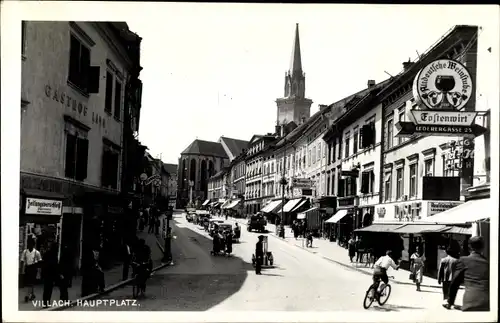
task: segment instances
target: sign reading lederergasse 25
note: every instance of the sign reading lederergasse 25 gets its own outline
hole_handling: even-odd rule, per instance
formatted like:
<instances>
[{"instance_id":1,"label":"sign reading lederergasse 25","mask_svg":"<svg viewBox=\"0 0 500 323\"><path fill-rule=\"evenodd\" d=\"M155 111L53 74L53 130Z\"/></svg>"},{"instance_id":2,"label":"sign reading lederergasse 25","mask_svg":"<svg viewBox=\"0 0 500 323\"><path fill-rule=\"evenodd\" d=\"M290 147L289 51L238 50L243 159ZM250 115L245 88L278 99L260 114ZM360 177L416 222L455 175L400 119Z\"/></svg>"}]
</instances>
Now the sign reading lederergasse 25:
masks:
<instances>
[{"instance_id":1,"label":"sign reading lederergasse 25","mask_svg":"<svg viewBox=\"0 0 500 323\"><path fill-rule=\"evenodd\" d=\"M395 125L399 131L397 136L409 136L417 133L444 136L462 135L467 136L477 136L482 134L486 129L474 123L477 113L468 111L462 111L472 96L473 90L473 82L470 74L466 67L459 62L448 59L442 59L431 62L418 72L413 83L413 95L420 109L412 110L410 115L411 122L399 122Z\"/></svg>"}]
</instances>

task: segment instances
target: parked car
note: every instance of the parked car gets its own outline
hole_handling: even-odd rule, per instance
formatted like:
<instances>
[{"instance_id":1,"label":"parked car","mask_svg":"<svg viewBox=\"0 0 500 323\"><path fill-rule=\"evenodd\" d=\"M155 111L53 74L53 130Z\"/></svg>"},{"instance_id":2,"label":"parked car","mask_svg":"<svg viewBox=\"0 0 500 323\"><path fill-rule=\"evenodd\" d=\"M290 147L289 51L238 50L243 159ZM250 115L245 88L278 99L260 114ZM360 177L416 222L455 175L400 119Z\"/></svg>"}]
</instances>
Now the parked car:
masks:
<instances>
[{"instance_id":1,"label":"parked car","mask_svg":"<svg viewBox=\"0 0 500 323\"><path fill-rule=\"evenodd\" d=\"M214 229L216 228L218 224L223 223L224 223L224 221L220 219L211 219L207 222L209 223L208 227L208 231L210 236L213 236Z\"/></svg>"}]
</instances>

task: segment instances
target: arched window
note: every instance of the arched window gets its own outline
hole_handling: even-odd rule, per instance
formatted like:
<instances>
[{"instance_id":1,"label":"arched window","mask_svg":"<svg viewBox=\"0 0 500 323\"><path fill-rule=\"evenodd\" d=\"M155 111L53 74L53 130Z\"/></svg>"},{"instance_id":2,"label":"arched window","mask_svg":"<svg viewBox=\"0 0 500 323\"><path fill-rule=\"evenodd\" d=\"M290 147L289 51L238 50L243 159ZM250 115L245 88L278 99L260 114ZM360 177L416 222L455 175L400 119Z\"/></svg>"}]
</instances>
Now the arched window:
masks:
<instances>
[{"instance_id":1,"label":"arched window","mask_svg":"<svg viewBox=\"0 0 500 323\"><path fill-rule=\"evenodd\" d=\"M214 166L213 161L210 160L208 164L208 174L209 174L208 176L210 177L214 175Z\"/></svg>"},{"instance_id":2,"label":"arched window","mask_svg":"<svg viewBox=\"0 0 500 323\"><path fill-rule=\"evenodd\" d=\"M201 176L200 180L201 190L205 191L206 192L208 188L207 183L207 164L206 160L202 160L201 165Z\"/></svg>"},{"instance_id":3,"label":"arched window","mask_svg":"<svg viewBox=\"0 0 500 323\"><path fill-rule=\"evenodd\" d=\"M195 159L191 159L190 166L190 181L193 181L193 183L196 183L196 161Z\"/></svg>"},{"instance_id":4,"label":"arched window","mask_svg":"<svg viewBox=\"0 0 500 323\"><path fill-rule=\"evenodd\" d=\"M182 160L181 171L182 172L181 179L181 189L185 189L187 182L187 166L186 159L184 159Z\"/></svg>"}]
</instances>

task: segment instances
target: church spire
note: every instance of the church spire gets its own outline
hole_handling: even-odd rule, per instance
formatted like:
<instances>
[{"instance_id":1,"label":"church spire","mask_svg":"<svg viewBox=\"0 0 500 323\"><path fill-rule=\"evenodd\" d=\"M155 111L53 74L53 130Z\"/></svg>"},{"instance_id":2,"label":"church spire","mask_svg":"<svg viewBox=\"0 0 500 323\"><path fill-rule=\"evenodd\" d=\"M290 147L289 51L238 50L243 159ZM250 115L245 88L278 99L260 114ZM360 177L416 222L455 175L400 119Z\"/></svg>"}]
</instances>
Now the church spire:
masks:
<instances>
[{"instance_id":1,"label":"church spire","mask_svg":"<svg viewBox=\"0 0 500 323\"><path fill-rule=\"evenodd\" d=\"M295 37L292 50L292 54L291 58L289 74L293 75L297 73L302 76L301 50L300 52L299 26L299 25L300 24L296 23Z\"/></svg>"}]
</instances>

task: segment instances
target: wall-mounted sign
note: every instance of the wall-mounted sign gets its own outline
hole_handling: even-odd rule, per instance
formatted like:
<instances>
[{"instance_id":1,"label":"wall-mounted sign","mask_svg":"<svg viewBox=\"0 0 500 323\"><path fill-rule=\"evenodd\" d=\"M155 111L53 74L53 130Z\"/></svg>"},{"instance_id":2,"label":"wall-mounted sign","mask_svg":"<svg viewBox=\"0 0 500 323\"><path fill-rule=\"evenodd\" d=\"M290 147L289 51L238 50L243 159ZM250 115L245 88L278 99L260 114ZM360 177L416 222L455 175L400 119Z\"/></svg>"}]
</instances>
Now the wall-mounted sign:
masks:
<instances>
[{"instance_id":1,"label":"wall-mounted sign","mask_svg":"<svg viewBox=\"0 0 500 323\"><path fill-rule=\"evenodd\" d=\"M382 218L385 216L386 212L386 211L385 207L380 207L377 209L377 213L381 219Z\"/></svg>"},{"instance_id":2,"label":"wall-mounted sign","mask_svg":"<svg viewBox=\"0 0 500 323\"><path fill-rule=\"evenodd\" d=\"M462 202L452 201L448 202L444 202L430 201L432 202L428 202L428 216L432 216L436 214L440 213L455 207L461 204L462 204Z\"/></svg>"},{"instance_id":3,"label":"wall-mounted sign","mask_svg":"<svg viewBox=\"0 0 500 323\"><path fill-rule=\"evenodd\" d=\"M476 124L473 124L469 126L457 125L441 125L437 126L429 125L418 125L412 122L399 122L395 125L398 132L396 136L410 136L414 134L433 134L443 136L465 136L476 137L484 133L487 129L483 127Z\"/></svg>"},{"instance_id":4,"label":"wall-mounted sign","mask_svg":"<svg viewBox=\"0 0 500 323\"><path fill-rule=\"evenodd\" d=\"M457 61L448 59L440 59L432 62L420 70L415 79L413 85L413 94L418 105L425 109L460 110L464 107L471 98L473 85L471 76L466 67Z\"/></svg>"},{"instance_id":5,"label":"wall-mounted sign","mask_svg":"<svg viewBox=\"0 0 500 323\"><path fill-rule=\"evenodd\" d=\"M475 120L478 112L470 112L448 111L439 111L417 110L412 110L411 112L413 115L415 124L420 125L442 125L451 126L449 125L458 126L471 126Z\"/></svg>"},{"instance_id":6,"label":"wall-mounted sign","mask_svg":"<svg viewBox=\"0 0 500 323\"><path fill-rule=\"evenodd\" d=\"M32 198L26 198L26 205L25 214L46 215L62 215L62 201L51 200Z\"/></svg>"},{"instance_id":7,"label":"wall-mounted sign","mask_svg":"<svg viewBox=\"0 0 500 323\"><path fill-rule=\"evenodd\" d=\"M314 184L312 180L305 178L293 178L292 181L292 187L302 189L310 189Z\"/></svg>"},{"instance_id":8,"label":"wall-mounted sign","mask_svg":"<svg viewBox=\"0 0 500 323\"><path fill-rule=\"evenodd\" d=\"M78 113L83 116L87 116L88 108L86 104L80 101L68 94L64 91L60 89L54 88L47 84L45 86L45 91L46 97L60 104L64 107ZM106 119L97 113L92 112L92 118L91 120L93 124L96 124L105 128L106 124Z\"/></svg>"},{"instance_id":9,"label":"wall-mounted sign","mask_svg":"<svg viewBox=\"0 0 500 323\"><path fill-rule=\"evenodd\" d=\"M359 177L359 171L357 170L341 170L341 176L344 177L353 177L355 178Z\"/></svg>"}]
</instances>

